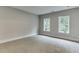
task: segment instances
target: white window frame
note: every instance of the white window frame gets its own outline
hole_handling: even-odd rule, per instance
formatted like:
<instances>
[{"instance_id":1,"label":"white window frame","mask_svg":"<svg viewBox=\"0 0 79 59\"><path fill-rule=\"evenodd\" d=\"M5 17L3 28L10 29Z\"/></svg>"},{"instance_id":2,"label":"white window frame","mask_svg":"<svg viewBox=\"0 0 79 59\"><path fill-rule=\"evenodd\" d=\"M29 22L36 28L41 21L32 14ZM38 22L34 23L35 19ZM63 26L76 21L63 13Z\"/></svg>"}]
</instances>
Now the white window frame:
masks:
<instances>
[{"instance_id":1,"label":"white window frame","mask_svg":"<svg viewBox=\"0 0 79 59\"><path fill-rule=\"evenodd\" d=\"M50 30L50 17L43 17L43 31L49 32ZM46 31L45 22L46 20L49 21L48 24L49 25L47 30Z\"/></svg>"},{"instance_id":2,"label":"white window frame","mask_svg":"<svg viewBox=\"0 0 79 59\"><path fill-rule=\"evenodd\" d=\"M58 21L59 19L58 24L58 32L61 33L69 34L70 32L70 16L59 16ZM66 20L68 20L68 24L66 24L68 27L68 31L67 32L63 31L61 31L61 26L59 25L61 25L60 21L63 19L60 18L67 18L65 17L69 18Z\"/></svg>"}]
</instances>

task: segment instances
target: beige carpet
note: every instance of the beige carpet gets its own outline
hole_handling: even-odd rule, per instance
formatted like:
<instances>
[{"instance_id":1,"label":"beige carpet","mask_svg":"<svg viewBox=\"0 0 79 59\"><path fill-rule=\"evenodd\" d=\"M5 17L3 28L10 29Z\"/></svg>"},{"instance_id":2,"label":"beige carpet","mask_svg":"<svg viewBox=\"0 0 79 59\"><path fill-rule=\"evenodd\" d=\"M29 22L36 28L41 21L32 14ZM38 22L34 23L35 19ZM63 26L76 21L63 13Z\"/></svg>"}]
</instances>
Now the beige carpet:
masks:
<instances>
[{"instance_id":1,"label":"beige carpet","mask_svg":"<svg viewBox=\"0 0 79 59\"><path fill-rule=\"evenodd\" d=\"M32 36L30 37L17 40L5 43L1 44L0 45L0 52L5 53L56 53L69 52L79 52L79 44L77 43L67 41L60 39L53 38L39 35L35 35L37 36Z\"/></svg>"}]
</instances>

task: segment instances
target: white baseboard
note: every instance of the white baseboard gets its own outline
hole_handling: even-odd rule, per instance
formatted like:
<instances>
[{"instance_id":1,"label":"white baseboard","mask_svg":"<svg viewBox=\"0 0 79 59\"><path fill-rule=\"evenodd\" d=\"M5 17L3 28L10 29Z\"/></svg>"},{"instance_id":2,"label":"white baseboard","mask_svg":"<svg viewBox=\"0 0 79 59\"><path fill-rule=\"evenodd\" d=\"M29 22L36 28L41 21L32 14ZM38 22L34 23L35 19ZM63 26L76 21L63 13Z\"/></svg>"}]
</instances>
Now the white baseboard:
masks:
<instances>
[{"instance_id":1,"label":"white baseboard","mask_svg":"<svg viewBox=\"0 0 79 59\"><path fill-rule=\"evenodd\" d=\"M1 41L0 40L0 44L8 42L15 40L16 40L29 37L34 35L38 35L36 34L30 34L32 35L27 35L14 38Z\"/></svg>"}]
</instances>

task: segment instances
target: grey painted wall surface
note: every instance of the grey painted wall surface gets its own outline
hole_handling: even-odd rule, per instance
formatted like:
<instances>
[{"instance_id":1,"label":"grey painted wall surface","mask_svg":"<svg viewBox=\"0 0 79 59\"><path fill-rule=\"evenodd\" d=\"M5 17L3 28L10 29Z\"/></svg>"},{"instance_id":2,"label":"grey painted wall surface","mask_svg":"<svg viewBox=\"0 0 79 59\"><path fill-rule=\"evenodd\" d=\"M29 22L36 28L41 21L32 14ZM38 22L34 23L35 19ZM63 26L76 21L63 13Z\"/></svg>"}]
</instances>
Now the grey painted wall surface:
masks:
<instances>
[{"instance_id":1,"label":"grey painted wall surface","mask_svg":"<svg viewBox=\"0 0 79 59\"><path fill-rule=\"evenodd\" d=\"M51 21L51 31L49 32L44 32L43 29L43 21L42 16L46 16L44 15L40 15L40 28L39 33L42 34L51 36L63 38L72 40L79 41L79 8L74 8L76 9L66 10L58 12L51 13L49 14L45 14L48 15L50 17ZM70 33L68 34L59 33L58 30L58 17L61 16L70 16Z\"/></svg>"},{"instance_id":2,"label":"grey painted wall surface","mask_svg":"<svg viewBox=\"0 0 79 59\"><path fill-rule=\"evenodd\" d=\"M37 34L38 26L38 16L25 12L24 12L20 10L9 7L0 7L0 41L6 40L19 37L22 36L34 34Z\"/></svg>"}]
</instances>

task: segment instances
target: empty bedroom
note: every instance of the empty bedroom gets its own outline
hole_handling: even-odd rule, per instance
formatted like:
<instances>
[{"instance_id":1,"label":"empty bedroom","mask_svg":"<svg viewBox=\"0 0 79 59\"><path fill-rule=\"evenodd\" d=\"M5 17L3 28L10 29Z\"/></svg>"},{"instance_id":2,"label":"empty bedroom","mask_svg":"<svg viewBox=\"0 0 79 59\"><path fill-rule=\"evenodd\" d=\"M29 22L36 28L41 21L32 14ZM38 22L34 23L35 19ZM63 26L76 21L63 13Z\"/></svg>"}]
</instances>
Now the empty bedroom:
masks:
<instances>
[{"instance_id":1,"label":"empty bedroom","mask_svg":"<svg viewBox=\"0 0 79 59\"><path fill-rule=\"evenodd\" d=\"M77 6L0 6L0 53L79 53L79 7Z\"/></svg>"}]
</instances>

